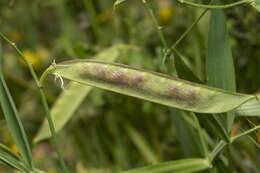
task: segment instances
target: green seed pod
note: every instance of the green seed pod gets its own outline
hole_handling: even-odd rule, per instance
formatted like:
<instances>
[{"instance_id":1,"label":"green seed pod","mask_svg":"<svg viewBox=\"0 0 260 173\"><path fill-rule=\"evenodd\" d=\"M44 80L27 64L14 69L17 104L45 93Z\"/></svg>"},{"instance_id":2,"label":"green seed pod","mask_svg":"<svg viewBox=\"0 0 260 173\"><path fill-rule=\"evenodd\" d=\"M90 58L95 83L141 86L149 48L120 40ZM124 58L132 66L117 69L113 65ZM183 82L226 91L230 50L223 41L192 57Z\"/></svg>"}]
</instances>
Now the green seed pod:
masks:
<instances>
[{"instance_id":1,"label":"green seed pod","mask_svg":"<svg viewBox=\"0 0 260 173\"><path fill-rule=\"evenodd\" d=\"M54 69L50 70L52 74L60 76L64 78L84 84L108 90L127 95L164 105L189 111L203 113L219 113L231 111L249 100L255 99L255 96L230 92L228 91L194 83L163 74L121 64L95 60L73 60L71 61L67 61L57 64Z\"/></svg>"}]
</instances>

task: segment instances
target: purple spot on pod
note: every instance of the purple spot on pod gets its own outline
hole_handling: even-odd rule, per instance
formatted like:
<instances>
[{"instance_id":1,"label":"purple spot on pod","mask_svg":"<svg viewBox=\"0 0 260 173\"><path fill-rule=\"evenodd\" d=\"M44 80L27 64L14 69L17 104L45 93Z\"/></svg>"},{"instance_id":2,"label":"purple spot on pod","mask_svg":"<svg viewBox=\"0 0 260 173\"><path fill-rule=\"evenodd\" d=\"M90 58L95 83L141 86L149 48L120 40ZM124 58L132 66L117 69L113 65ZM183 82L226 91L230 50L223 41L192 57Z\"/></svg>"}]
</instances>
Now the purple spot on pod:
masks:
<instances>
[{"instance_id":1,"label":"purple spot on pod","mask_svg":"<svg viewBox=\"0 0 260 173\"><path fill-rule=\"evenodd\" d=\"M145 83L145 79L143 74L137 74L129 81L131 86L136 87L140 86L144 81Z\"/></svg>"},{"instance_id":2,"label":"purple spot on pod","mask_svg":"<svg viewBox=\"0 0 260 173\"><path fill-rule=\"evenodd\" d=\"M124 81L125 75L125 70L121 69L120 69L118 70L117 70L111 73L111 80L115 82L116 83L122 83Z\"/></svg>"},{"instance_id":3,"label":"purple spot on pod","mask_svg":"<svg viewBox=\"0 0 260 173\"><path fill-rule=\"evenodd\" d=\"M179 92L181 92L181 90L180 86L174 85L170 85L169 87L168 85L166 96L167 99L173 99L177 101L178 102L182 102L184 100L183 95Z\"/></svg>"},{"instance_id":4,"label":"purple spot on pod","mask_svg":"<svg viewBox=\"0 0 260 173\"><path fill-rule=\"evenodd\" d=\"M199 99L198 94L198 90L196 89L190 89L192 90L188 91L187 95L188 101L188 105L191 106L195 105L198 101Z\"/></svg>"},{"instance_id":5,"label":"purple spot on pod","mask_svg":"<svg viewBox=\"0 0 260 173\"><path fill-rule=\"evenodd\" d=\"M176 85L172 85L168 87L167 92L166 98L169 99L176 100L177 103L188 105L186 106L190 107L194 106L197 103L199 98L198 97L198 90L196 89L192 89L186 90L181 87L181 86Z\"/></svg>"},{"instance_id":6,"label":"purple spot on pod","mask_svg":"<svg viewBox=\"0 0 260 173\"><path fill-rule=\"evenodd\" d=\"M107 66L94 66L93 71L94 75L95 73L97 77L101 79L104 79L106 76Z\"/></svg>"}]
</instances>

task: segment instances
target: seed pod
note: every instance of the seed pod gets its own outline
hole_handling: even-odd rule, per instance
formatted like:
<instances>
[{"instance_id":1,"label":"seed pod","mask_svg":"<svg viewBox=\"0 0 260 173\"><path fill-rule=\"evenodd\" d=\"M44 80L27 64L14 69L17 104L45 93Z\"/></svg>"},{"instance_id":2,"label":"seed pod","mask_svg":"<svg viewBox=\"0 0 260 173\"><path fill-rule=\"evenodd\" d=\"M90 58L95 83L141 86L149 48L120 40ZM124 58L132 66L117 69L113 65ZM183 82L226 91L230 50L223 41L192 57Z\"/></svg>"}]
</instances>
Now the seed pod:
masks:
<instances>
[{"instance_id":1,"label":"seed pod","mask_svg":"<svg viewBox=\"0 0 260 173\"><path fill-rule=\"evenodd\" d=\"M71 61L67 61L60 63L55 66L55 70L51 70L52 74L61 76L64 78L84 84L108 90L146 100L160 104L193 112L206 113L220 113L230 111L238 107L249 100L255 99L255 96L230 92L228 91L194 83L174 77L159 73L121 64L95 60L73 60Z\"/></svg>"}]
</instances>

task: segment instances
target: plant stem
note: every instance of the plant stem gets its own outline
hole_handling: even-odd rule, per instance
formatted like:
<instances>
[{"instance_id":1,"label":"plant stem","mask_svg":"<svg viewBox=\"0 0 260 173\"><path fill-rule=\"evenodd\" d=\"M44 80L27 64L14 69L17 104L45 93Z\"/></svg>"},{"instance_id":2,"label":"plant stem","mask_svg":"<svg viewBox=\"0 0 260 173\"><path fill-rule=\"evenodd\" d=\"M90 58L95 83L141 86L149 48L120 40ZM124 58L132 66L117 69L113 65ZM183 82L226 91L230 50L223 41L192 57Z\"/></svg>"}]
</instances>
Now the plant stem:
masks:
<instances>
[{"instance_id":1,"label":"plant stem","mask_svg":"<svg viewBox=\"0 0 260 173\"><path fill-rule=\"evenodd\" d=\"M41 98L47 117L50 129L52 135L52 139L55 146L56 151L61 165L63 169L64 173L69 173L68 169L62 156L58 143L56 136L54 125L50 114L48 105L45 94L44 93L43 88L39 86L39 81L35 71L34 70L32 64L28 62L26 58L24 57L22 53L15 44L15 43L11 41L1 32L0 33L0 37L1 37L6 41L15 49L18 54L23 60L27 65L31 74L39 89Z\"/></svg>"},{"instance_id":2,"label":"plant stem","mask_svg":"<svg viewBox=\"0 0 260 173\"><path fill-rule=\"evenodd\" d=\"M163 63L161 64L164 64L165 61L168 56L172 53L171 50L168 45L166 41L165 37L162 31L162 27L159 24L158 20L156 18L153 10L149 4L149 3L146 2L146 0L142 0L142 1L150 15L155 26L159 35L161 41L164 48L164 52L163 50L164 56L162 61Z\"/></svg>"},{"instance_id":3,"label":"plant stem","mask_svg":"<svg viewBox=\"0 0 260 173\"><path fill-rule=\"evenodd\" d=\"M162 43L165 49L168 50L168 45L166 41L165 37L162 31L162 28L159 24L156 18L153 10L150 5L145 1L147 0L142 0L142 1L144 4L150 15L155 26L160 37Z\"/></svg>"},{"instance_id":4,"label":"plant stem","mask_svg":"<svg viewBox=\"0 0 260 173\"><path fill-rule=\"evenodd\" d=\"M241 137L249 134L255 131L260 129L260 125L256 126L255 127L250 129L235 136L231 138L231 143L235 141L237 139Z\"/></svg>"},{"instance_id":5,"label":"plant stem","mask_svg":"<svg viewBox=\"0 0 260 173\"><path fill-rule=\"evenodd\" d=\"M242 0L234 3L223 5L213 5L199 4L189 1L183 0L179 0L180 3L183 3L191 6L200 8L215 9L220 9L229 8L244 4L250 3L256 0Z\"/></svg>"},{"instance_id":6,"label":"plant stem","mask_svg":"<svg viewBox=\"0 0 260 173\"><path fill-rule=\"evenodd\" d=\"M208 9L205 9L195 21L191 24L179 38L171 47L171 49L175 49L176 47L183 39L189 32L190 34L190 32L193 28L200 20L203 16L207 13Z\"/></svg>"},{"instance_id":7,"label":"plant stem","mask_svg":"<svg viewBox=\"0 0 260 173\"><path fill-rule=\"evenodd\" d=\"M228 144L223 140L221 140L213 150L208 156L209 163L211 164L214 160L226 146Z\"/></svg>"}]
</instances>

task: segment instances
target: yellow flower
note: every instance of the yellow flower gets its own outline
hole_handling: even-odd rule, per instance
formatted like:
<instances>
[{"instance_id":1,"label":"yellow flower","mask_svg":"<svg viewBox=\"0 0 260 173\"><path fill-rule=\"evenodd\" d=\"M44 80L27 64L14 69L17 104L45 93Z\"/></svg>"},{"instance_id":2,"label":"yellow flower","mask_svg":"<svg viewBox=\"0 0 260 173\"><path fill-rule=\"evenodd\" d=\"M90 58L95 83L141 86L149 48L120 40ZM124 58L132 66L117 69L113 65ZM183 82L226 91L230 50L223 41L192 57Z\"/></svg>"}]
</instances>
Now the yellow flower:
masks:
<instances>
[{"instance_id":1,"label":"yellow flower","mask_svg":"<svg viewBox=\"0 0 260 173\"><path fill-rule=\"evenodd\" d=\"M34 52L30 50L26 50L22 52L25 57L33 66L33 67L37 69L39 66L41 62L40 57ZM21 58L21 62L25 65L25 63Z\"/></svg>"},{"instance_id":2,"label":"yellow flower","mask_svg":"<svg viewBox=\"0 0 260 173\"><path fill-rule=\"evenodd\" d=\"M166 23L170 23L169 22L173 15L173 7L169 6L162 8L159 14L160 19L164 22Z\"/></svg>"},{"instance_id":3,"label":"yellow flower","mask_svg":"<svg viewBox=\"0 0 260 173\"><path fill-rule=\"evenodd\" d=\"M18 147L14 144L12 144L11 149L14 153L18 154L19 152Z\"/></svg>"}]
</instances>

